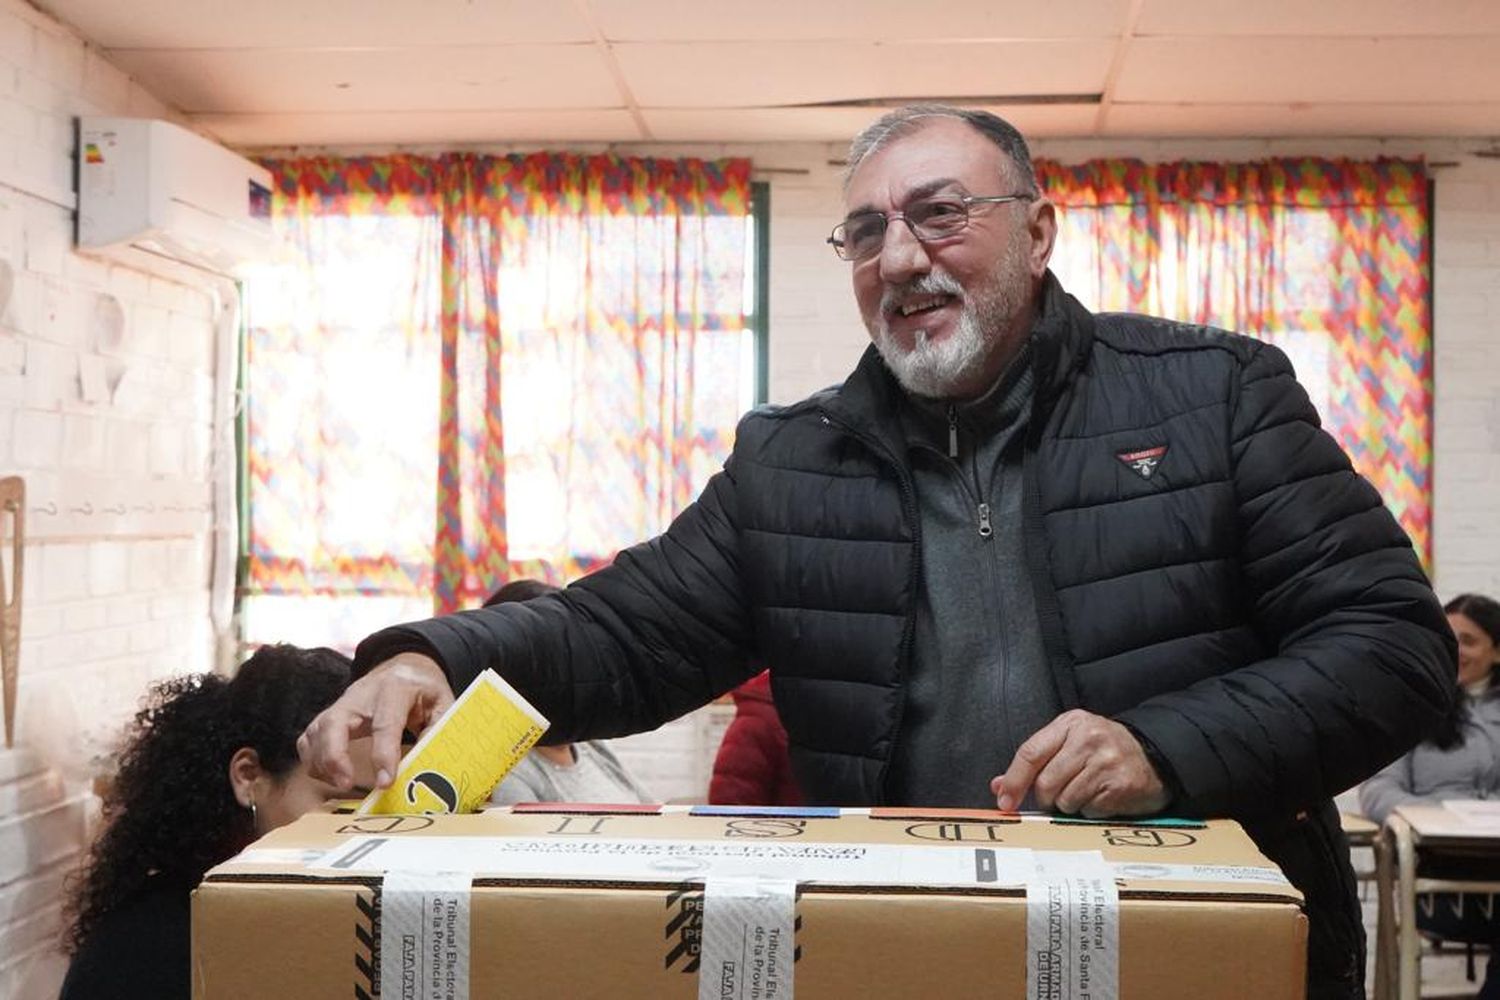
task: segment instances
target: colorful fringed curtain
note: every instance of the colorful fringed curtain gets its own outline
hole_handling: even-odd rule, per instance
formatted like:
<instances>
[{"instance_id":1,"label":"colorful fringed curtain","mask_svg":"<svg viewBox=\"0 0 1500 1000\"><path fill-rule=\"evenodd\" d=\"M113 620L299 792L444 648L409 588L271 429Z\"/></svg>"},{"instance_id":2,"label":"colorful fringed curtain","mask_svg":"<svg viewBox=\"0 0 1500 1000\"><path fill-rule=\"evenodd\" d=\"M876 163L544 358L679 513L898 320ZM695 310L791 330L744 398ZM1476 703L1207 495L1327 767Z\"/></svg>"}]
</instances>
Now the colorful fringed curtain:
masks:
<instances>
[{"instance_id":1,"label":"colorful fringed curtain","mask_svg":"<svg viewBox=\"0 0 1500 1000\"><path fill-rule=\"evenodd\" d=\"M749 161L649 160L611 156L454 154L270 161L276 180L273 211L286 259L248 281L248 639L349 639L406 615L470 606L505 579L527 575L562 583L665 527L727 455L747 384L745 269L749 188ZM256 636L254 603L295 596L306 629L284 607L273 617L281 634Z\"/></svg>"},{"instance_id":2,"label":"colorful fringed curtain","mask_svg":"<svg viewBox=\"0 0 1500 1000\"><path fill-rule=\"evenodd\" d=\"M1432 366L1428 184L1424 166L1419 162L1287 159L1243 164L1181 163L1154 165L1131 160L1094 161L1075 167L1040 161L1037 169L1044 189L1060 208L1060 233L1053 265L1065 286L1093 309L1147 313L1234 330L1276 343L1288 352L1330 430L1381 493L1426 561L1431 553Z\"/></svg>"}]
</instances>

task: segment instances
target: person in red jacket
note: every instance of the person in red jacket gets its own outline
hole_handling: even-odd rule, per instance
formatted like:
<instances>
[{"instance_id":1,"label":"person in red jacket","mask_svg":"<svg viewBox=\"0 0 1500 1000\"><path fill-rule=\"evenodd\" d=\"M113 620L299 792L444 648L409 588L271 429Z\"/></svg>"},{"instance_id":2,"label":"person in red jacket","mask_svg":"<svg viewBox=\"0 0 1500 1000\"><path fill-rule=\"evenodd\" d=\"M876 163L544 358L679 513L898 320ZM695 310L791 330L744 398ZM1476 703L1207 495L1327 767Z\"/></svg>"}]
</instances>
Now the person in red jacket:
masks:
<instances>
[{"instance_id":1,"label":"person in red jacket","mask_svg":"<svg viewBox=\"0 0 1500 1000\"><path fill-rule=\"evenodd\" d=\"M801 805L803 800L791 771L787 734L780 721L771 693L769 672L762 672L731 692L736 704L736 715L726 730L715 761L709 789L709 803L717 805Z\"/></svg>"}]
</instances>

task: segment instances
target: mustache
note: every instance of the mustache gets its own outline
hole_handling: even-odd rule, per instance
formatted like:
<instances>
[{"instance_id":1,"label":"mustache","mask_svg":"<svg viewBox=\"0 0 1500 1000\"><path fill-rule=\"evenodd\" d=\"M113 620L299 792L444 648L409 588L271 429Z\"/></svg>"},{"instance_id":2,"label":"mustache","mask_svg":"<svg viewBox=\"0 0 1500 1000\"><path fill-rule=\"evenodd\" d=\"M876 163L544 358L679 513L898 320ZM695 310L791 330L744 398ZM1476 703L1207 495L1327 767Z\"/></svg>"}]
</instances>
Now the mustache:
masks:
<instances>
[{"instance_id":1,"label":"mustache","mask_svg":"<svg viewBox=\"0 0 1500 1000\"><path fill-rule=\"evenodd\" d=\"M883 292L879 307L882 314L887 315L895 311L908 299L938 294L950 295L960 298L964 295L961 285L952 277L942 272L930 272L899 285L889 286Z\"/></svg>"}]
</instances>

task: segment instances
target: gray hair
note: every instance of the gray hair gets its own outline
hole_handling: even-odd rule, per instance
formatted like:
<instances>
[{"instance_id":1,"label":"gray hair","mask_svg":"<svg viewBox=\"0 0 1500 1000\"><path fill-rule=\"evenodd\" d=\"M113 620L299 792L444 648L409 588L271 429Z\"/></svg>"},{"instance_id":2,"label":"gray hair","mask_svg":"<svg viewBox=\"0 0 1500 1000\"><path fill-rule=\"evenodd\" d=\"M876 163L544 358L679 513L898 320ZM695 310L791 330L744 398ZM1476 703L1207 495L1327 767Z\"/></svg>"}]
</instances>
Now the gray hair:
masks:
<instances>
[{"instance_id":1,"label":"gray hair","mask_svg":"<svg viewBox=\"0 0 1500 1000\"><path fill-rule=\"evenodd\" d=\"M1014 179L1023 187L1022 193L1039 194L1028 145L1019 131L1007 121L988 112L939 104L914 104L899 108L884 115L857 135L850 145L843 181L846 190L854 172L863 161L894 140L910 135L936 118L955 119L965 123L992 142L1004 152L1017 175Z\"/></svg>"}]
</instances>

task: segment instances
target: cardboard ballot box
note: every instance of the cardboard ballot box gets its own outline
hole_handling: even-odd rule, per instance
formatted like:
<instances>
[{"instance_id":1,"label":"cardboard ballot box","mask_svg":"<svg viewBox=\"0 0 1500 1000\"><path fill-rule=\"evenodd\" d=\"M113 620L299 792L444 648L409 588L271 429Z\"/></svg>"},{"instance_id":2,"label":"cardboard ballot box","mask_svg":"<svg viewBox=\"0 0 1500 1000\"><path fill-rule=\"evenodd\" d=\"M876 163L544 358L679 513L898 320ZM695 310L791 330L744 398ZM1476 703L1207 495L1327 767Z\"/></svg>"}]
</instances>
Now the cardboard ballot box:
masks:
<instances>
[{"instance_id":1,"label":"cardboard ballot box","mask_svg":"<svg viewBox=\"0 0 1500 1000\"><path fill-rule=\"evenodd\" d=\"M1089 823L964 810L771 810L667 807L522 807L473 815L404 817L309 814L209 872L191 904L195 999L334 997L462 1000L466 997L633 998L733 998L737 1000L961 996L1054 998L1289 998L1303 995L1307 926L1299 895L1234 822Z\"/></svg>"}]
</instances>

